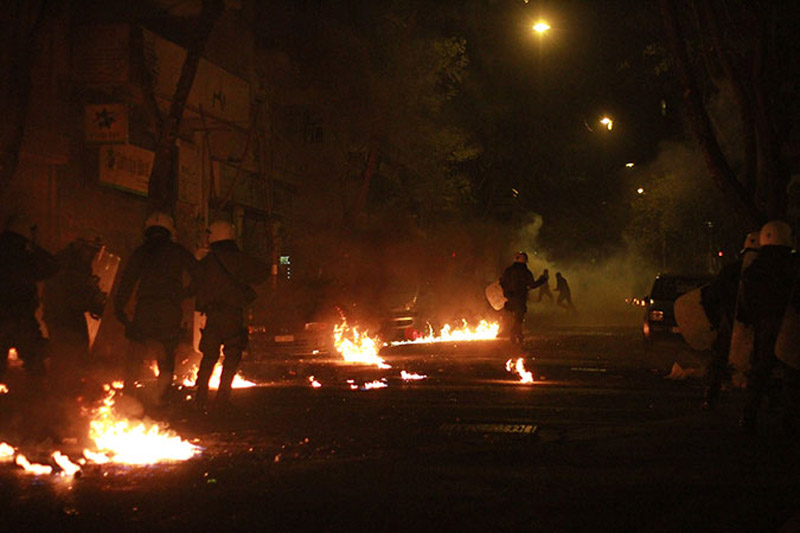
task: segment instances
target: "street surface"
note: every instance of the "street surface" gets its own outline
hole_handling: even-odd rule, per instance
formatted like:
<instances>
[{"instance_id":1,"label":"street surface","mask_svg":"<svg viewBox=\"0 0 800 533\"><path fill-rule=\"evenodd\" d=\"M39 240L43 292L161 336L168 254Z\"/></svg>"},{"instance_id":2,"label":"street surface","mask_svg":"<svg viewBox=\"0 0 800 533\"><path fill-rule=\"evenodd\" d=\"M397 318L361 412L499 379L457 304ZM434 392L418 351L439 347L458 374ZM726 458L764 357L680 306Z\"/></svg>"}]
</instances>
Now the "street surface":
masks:
<instances>
[{"instance_id":1,"label":"street surface","mask_svg":"<svg viewBox=\"0 0 800 533\"><path fill-rule=\"evenodd\" d=\"M203 447L202 456L180 463L145 466L85 465L79 477L33 476L10 464L0 464L0 531L102 530L251 531L800 531L800 450L780 435L779 413L765 411L758 437L741 436L736 425L743 392L725 391L718 412L701 412L703 359L674 342L645 354L638 327L547 327L528 336L524 354L502 341L386 348L381 353L391 369L344 364L333 354L253 353L242 374L264 386L233 391L234 409L226 414L197 415L182 403L165 416L174 430ZM506 360L521 356L535 383L522 385L518 376L506 370ZM365 390L362 384L385 378L386 388ZM403 381L400 370L427 376L425 380ZM27 450L30 460L46 461L47 455ZM60 449L76 458L81 452L62 445ZM313 375L322 387L313 389L309 377Z\"/></svg>"}]
</instances>

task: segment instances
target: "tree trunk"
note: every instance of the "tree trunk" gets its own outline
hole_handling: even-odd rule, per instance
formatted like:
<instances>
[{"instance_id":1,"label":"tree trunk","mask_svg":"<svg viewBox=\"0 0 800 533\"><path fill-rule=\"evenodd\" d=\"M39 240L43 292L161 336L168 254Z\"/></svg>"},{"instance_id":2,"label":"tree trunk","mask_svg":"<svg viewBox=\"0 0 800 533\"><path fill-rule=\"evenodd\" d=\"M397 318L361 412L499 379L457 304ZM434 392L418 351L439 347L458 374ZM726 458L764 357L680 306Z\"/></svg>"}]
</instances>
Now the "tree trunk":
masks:
<instances>
[{"instance_id":1,"label":"tree trunk","mask_svg":"<svg viewBox=\"0 0 800 533\"><path fill-rule=\"evenodd\" d=\"M170 213L173 209L176 199L176 177L174 167L174 148L186 102L192 87L199 62L212 29L216 20L225 8L222 0L203 0L202 12L188 46L186 55L169 111L163 122L155 152L155 157L149 183L148 193L152 209Z\"/></svg>"},{"instance_id":2,"label":"tree trunk","mask_svg":"<svg viewBox=\"0 0 800 533\"><path fill-rule=\"evenodd\" d=\"M0 194L4 191L13 178L18 166L19 158L30 101L30 96L32 85L31 74L37 45L45 17L46 1L18 2L17 9L5 8L0 28L4 35L0 44L5 48L0 56L3 60L0 66L0 74L5 80L0 85L2 91L0 105L0 168Z\"/></svg>"},{"instance_id":3,"label":"tree trunk","mask_svg":"<svg viewBox=\"0 0 800 533\"><path fill-rule=\"evenodd\" d=\"M718 186L731 200L734 206L740 210L752 225L761 225L766 219L765 213L760 210L752 197L743 186L726 160L712 127L710 118L705 108L697 82L692 72L684 38L679 25L674 0L661 0L661 9L668 42L673 55L687 108L687 114L712 177Z\"/></svg>"}]
</instances>

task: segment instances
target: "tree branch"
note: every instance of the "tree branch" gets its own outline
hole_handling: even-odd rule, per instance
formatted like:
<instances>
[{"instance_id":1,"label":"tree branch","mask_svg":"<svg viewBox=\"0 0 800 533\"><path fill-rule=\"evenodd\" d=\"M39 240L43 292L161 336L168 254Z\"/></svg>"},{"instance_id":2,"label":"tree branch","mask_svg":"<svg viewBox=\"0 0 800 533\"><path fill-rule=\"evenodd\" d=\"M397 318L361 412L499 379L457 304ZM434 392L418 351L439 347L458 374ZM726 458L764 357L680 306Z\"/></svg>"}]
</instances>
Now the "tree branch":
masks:
<instances>
[{"instance_id":1,"label":"tree branch","mask_svg":"<svg viewBox=\"0 0 800 533\"><path fill-rule=\"evenodd\" d=\"M678 20L674 0L661 0L661 7L668 43L672 51L680 80L684 90L683 94L689 118L712 177L720 189L732 199L742 210L751 223L760 225L766 218L739 181L725 158L711 125L710 119L703 103L696 79L690 70L688 53Z\"/></svg>"}]
</instances>

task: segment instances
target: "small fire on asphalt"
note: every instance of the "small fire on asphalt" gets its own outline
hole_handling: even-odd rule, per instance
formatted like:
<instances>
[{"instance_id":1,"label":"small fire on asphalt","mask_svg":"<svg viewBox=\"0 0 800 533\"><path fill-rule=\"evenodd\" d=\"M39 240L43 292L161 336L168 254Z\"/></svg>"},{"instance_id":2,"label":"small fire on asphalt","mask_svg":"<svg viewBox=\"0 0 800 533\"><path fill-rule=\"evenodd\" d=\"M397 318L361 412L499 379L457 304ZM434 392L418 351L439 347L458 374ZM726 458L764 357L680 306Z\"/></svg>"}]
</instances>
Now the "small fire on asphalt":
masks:
<instances>
[{"instance_id":1,"label":"small fire on asphalt","mask_svg":"<svg viewBox=\"0 0 800 533\"><path fill-rule=\"evenodd\" d=\"M377 366L379 368L386 369L391 368L378 354L381 343L380 338L370 336L368 332L364 331L359 331L358 327L350 327L345 319L341 324L334 326L334 344L335 348L342 356L345 361L351 363L359 363Z\"/></svg>"},{"instance_id":2,"label":"small fire on asphalt","mask_svg":"<svg viewBox=\"0 0 800 533\"><path fill-rule=\"evenodd\" d=\"M526 384L530 384L534 383L533 374L532 372L525 369L524 362L524 358L520 357L515 360L513 359L508 359L505 366L507 372L516 373L520 378L520 383Z\"/></svg>"},{"instance_id":3,"label":"small fire on asphalt","mask_svg":"<svg viewBox=\"0 0 800 533\"><path fill-rule=\"evenodd\" d=\"M106 392L102 405L93 410L89 428L89 437L94 443L95 450L86 449L83 454L88 461L100 464L111 463L134 465L147 465L156 463L187 460L201 453L201 448L183 439L174 432L153 421L133 421L119 415L114 408L116 401L115 397L119 387L106 385L104 388Z\"/></svg>"}]
</instances>

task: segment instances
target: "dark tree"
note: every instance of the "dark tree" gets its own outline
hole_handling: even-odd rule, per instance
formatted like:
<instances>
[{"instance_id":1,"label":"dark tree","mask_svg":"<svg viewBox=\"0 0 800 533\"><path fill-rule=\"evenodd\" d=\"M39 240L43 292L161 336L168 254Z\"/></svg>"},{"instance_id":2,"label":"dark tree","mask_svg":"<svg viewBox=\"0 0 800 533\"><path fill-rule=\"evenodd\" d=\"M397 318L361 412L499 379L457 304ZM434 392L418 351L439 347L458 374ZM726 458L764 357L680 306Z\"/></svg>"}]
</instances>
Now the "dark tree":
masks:
<instances>
[{"instance_id":1,"label":"dark tree","mask_svg":"<svg viewBox=\"0 0 800 533\"><path fill-rule=\"evenodd\" d=\"M38 41L45 19L47 3L45 0L27 0L7 3L0 11L0 118L0 191L4 190L15 174L18 164L25 124L30 103L31 83L31 74Z\"/></svg>"},{"instance_id":2,"label":"dark tree","mask_svg":"<svg viewBox=\"0 0 800 533\"><path fill-rule=\"evenodd\" d=\"M768 219L785 218L787 213L787 189L791 173L790 150L798 89L797 7L789 2L722 0L659 0L668 43L681 85L689 120L714 181L726 194L733 206L752 223L760 223ZM726 88L731 91L737 114L740 143L737 150L727 150L712 103L717 95ZM734 157L739 150L743 155L740 162Z\"/></svg>"}]
</instances>

